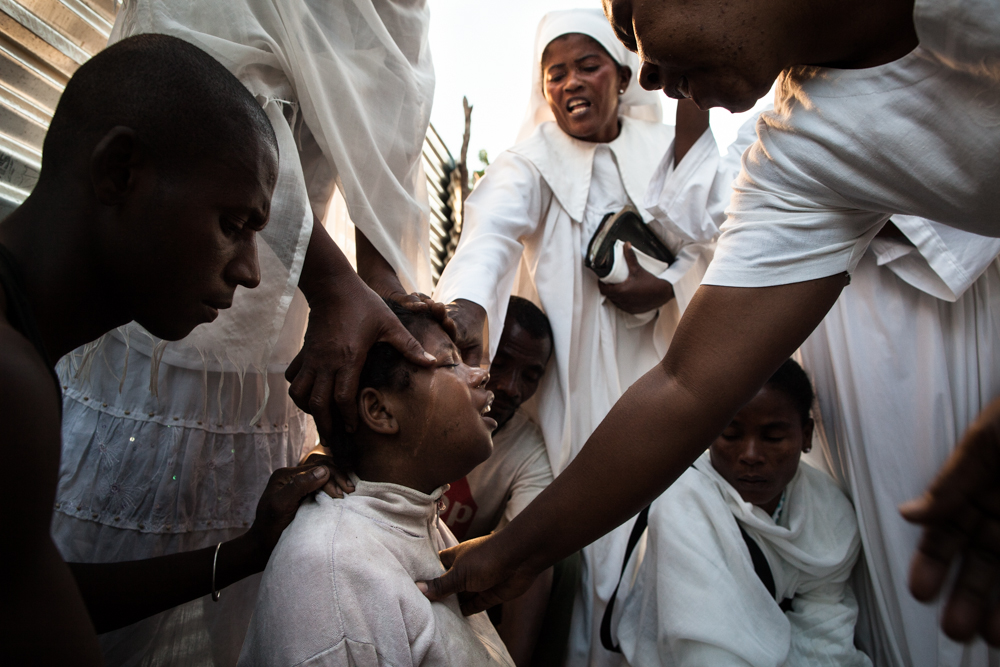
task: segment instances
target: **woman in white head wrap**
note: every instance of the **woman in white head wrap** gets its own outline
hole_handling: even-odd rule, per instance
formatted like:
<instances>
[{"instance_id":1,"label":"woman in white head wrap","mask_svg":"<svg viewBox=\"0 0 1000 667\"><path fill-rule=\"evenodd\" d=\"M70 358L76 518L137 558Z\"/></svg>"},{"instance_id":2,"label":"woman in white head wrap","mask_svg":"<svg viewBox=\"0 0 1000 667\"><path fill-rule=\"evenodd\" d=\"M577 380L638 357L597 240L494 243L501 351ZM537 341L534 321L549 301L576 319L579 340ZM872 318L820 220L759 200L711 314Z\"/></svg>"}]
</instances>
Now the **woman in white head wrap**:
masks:
<instances>
[{"instance_id":1,"label":"woman in white head wrap","mask_svg":"<svg viewBox=\"0 0 1000 667\"><path fill-rule=\"evenodd\" d=\"M300 378L302 395L328 399L315 406L318 420L337 408L330 402L335 374L351 364L340 352L351 348L362 364L367 346L380 337L402 347L409 338L392 335L399 321L361 281L321 225L335 188L340 188L358 232L360 271L384 295L431 290L426 195L420 161L435 80L427 40L429 13L425 1L386 2L250 0L128 0L119 14L111 41L144 31L171 34L199 46L223 63L254 93L269 117L279 141L280 167L268 225L257 237L262 282L256 290L237 290L233 307L177 344L154 340L133 322L60 366L65 387L62 470L52 531L67 561L106 562L143 559L217 545L246 531L271 471L297 463L305 446L316 443L309 419L289 399L284 373L301 346L308 316L309 328ZM257 576L229 587L216 604L207 596L101 637L107 664L233 665L236 661L256 598ZM418 345L408 351L419 362L423 354Z\"/></svg>"},{"instance_id":2,"label":"woman in white head wrap","mask_svg":"<svg viewBox=\"0 0 1000 667\"><path fill-rule=\"evenodd\" d=\"M601 11L584 9L548 13L538 27L533 66L531 100L518 144L498 156L466 202L464 228L456 254L446 268L436 290L436 299L449 303L465 344L462 351L474 358L478 334L488 321L491 357L499 342L508 296L512 293L536 300L548 315L554 334L556 368L544 376L537 395L538 416L555 475L564 469L623 392L663 357L681 312L693 294L711 257L711 244L695 242L670 222L660 223L643 210L642 217L678 258L655 276L630 258L617 285L603 284L583 263L589 241L605 215L642 202L651 176L664 155L672 151L677 161L707 127L707 115L696 111L683 131L661 123L660 96L642 91L635 78L639 61L617 41ZM615 586L631 521L584 550L584 582L575 610L568 665L613 665L620 657L601 648L596 630L606 601Z\"/></svg>"}]
</instances>

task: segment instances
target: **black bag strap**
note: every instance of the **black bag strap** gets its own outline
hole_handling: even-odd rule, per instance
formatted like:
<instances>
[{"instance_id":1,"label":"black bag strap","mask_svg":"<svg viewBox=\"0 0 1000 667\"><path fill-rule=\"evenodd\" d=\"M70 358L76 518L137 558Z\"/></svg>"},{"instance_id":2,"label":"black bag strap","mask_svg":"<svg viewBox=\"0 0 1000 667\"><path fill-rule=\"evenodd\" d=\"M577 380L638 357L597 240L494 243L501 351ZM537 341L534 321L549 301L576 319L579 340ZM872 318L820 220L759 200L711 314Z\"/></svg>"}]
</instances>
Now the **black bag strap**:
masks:
<instances>
[{"instance_id":1,"label":"black bag strap","mask_svg":"<svg viewBox=\"0 0 1000 667\"><path fill-rule=\"evenodd\" d=\"M737 522L738 527L750 553L755 572L770 594L773 599L776 594L776 587L772 572L765 556L759 546L749 535L744 529L742 525ZM784 613L792 610L792 598L785 598L779 603L779 607Z\"/></svg>"},{"instance_id":2,"label":"black bag strap","mask_svg":"<svg viewBox=\"0 0 1000 667\"><path fill-rule=\"evenodd\" d=\"M773 599L776 592L776 587L772 572L765 556L759 546L749 535L742 526L737 522L742 537L748 547L755 572L770 594Z\"/></svg>"},{"instance_id":3,"label":"black bag strap","mask_svg":"<svg viewBox=\"0 0 1000 667\"><path fill-rule=\"evenodd\" d=\"M646 506L637 516L635 523L629 537L618 582L609 600L602 619L600 630L601 642L605 649L617 653L621 653L620 645L614 644L611 635L611 622L618 591L630 557L647 526L648 520L649 506Z\"/></svg>"}]
</instances>

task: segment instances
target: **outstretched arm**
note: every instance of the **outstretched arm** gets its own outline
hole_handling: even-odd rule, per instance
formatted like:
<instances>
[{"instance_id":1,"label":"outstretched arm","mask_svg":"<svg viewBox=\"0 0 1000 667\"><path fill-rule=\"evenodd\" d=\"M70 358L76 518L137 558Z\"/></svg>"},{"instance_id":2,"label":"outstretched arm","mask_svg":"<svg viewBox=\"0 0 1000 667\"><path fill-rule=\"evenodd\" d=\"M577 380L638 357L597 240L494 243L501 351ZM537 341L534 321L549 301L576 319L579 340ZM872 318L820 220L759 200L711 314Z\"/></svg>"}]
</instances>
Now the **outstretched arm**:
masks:
<instances>
[{"instance_id":1,"label":"outstretched arm","mask_svg":"<svg viewBox=\"0 0 1000 667\"><path fill-rule=\"evenodd\" d=\"M470 614L521 594L539 572L619 525L660 494L701 453L782 362L790 356L830 309L847 281L843 274L817 280L767 288L702 287L689 305L664 361L634 384L617 403L570 466L508 526L491 537L469 541L442 553L442 561L451 568L442 578L424 584L433 600L462 590L473 594L463 599L463 611Z\"/></svg>"},{"instance_id":2,"label":"outstretched arm","mask_svg":"<svg viewBox=\"0 0 1000 667\"><path fill-rule=\"evenodd\" d=\"M434 361L392 313L378 295L363 282L318 219L314 222L299 285L310 306L309 324L302 349L284 374L291 384L289 392L296 405L313 416L321 436L328 439L334 432L335 416L332 409L334 402L348 429L353 430L357 419L355 400L360 373L368 351L375 342L383 341L391 344L413 363L427 367Z\"/></svg>"}]
</instances>

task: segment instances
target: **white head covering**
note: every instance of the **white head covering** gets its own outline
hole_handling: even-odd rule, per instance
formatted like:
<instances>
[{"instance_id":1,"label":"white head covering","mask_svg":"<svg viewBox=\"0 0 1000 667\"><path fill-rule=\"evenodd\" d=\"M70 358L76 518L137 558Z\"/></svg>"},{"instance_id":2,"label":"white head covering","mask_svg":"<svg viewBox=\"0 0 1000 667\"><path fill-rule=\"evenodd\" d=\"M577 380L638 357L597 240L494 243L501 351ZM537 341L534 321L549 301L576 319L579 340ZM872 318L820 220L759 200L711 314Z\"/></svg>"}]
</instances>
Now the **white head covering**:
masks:
<instances>
[{"instance_id":1,"label":"white head covering","mask_svg":"<svg viewBox=\"0 0 1000 667\"><path fill-rule=\"evenodd\" d=\"M585 34L599 43L618 64L630 67L632 71L632 78L624 94L619 97L619 115L654 122L662 122L661 95L656 91L645 91L638 83L639 59L635 54L627 50L617 38L602 11L598 9L575 9L550 12L543 17L537 28L532 67L531 90L528 108L516 141L525 140L538 124L556 120L542 92L541 60L544 50L549 43L563 35L573 33Z\"/></svg>"}]
</instances>

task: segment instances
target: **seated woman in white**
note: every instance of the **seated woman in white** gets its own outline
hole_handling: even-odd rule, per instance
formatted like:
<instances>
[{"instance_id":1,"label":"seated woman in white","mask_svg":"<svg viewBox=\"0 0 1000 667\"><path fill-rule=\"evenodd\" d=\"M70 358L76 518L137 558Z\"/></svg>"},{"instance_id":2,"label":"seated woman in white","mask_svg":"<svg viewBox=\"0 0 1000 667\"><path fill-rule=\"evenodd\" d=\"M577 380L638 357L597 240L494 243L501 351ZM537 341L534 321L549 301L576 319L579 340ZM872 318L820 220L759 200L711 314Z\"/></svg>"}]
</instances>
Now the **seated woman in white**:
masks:
<instances>
[{"instance_id":1,"label":"seated woman in white","mask_svg":"<svg viewBox=\"0 0 1000 667\"><path fill-rule=\"evenodd\" d=\"M647 548L633 586L626 597L617 630L623 654L634 667L689 665L754 665L870 666L870 660L853 646L858 604L847 581L861 549L858 529L852 505L828 475L798 461L801 452L809 451L814 423L809 414L814 395L808 377L798 364L788 359L699 459L649 507Z\"/></svg>"},{"instance_id":2,"label":"seated woman in white","mask_svg":"<svg viewBox=\"0 0 1000 667\"><path fill-rule=\"evenodd\" d=\"M357 402L360 416L357 432L331 449L338 466L351 472L357 490L341 499L321 493L303 503L291 525L285 530L266 568L239 663L246 666L279 667L286 665L419 666L513 666L507 651L485 613L464 617L454 596L443 602L429 602L414 583L439 576L444 570L437 552L458 543L439 517L439 501L449 482L459 479L491 455L494 420L486 416L493 395L484 388L489 375L483 369L466 366L451 339L429 314L412 312L390 303L400 320L439 363L430 369L414 367L389 345L380 342L369 352L362 374Z\"/></svg>"}]
</instances>

